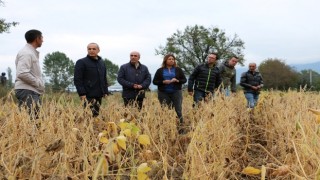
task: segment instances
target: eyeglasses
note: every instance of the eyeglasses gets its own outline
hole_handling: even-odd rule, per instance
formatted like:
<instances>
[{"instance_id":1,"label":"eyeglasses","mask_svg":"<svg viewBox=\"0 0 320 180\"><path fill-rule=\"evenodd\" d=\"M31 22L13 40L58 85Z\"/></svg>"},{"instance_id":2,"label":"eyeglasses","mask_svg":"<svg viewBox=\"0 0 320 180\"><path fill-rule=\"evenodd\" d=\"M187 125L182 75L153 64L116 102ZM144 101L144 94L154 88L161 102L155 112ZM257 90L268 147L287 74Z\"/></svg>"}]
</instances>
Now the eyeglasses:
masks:
<instances>
[{"instance_id":1,"label":"eyeglasses","mask_svg":"<svg viewBox=\"0 0 320 180\"><path fill-rule=\"evenodd\" d=\"M256 67L254 66L248 66L251 67Z\"/></svg>"},{"instance_id":2,"label":"eyeglasses","mask_svg":"<svg viewBox=\"0 0 320 180\"><path fill-rule=\"evenodd\" d=\"M132 57L138 57L138 55L129 55Z\"/></svg>"}]
</instances>

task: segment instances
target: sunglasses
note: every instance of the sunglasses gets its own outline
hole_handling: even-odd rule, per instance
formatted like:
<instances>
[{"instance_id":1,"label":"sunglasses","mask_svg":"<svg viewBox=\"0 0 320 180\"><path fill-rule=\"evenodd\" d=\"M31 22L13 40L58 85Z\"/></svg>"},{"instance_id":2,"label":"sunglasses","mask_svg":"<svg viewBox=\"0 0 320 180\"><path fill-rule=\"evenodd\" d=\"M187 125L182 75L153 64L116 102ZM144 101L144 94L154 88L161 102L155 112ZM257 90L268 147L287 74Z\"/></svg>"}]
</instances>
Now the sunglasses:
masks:
<instances>
[{"instance_id":1,"label":"sunglasses","mask_svg":"<svg viewBox=\"0 0 320 180\"><path fill-rule=\"evenodd\" d=\"M129 55L132 57L138 57L138 55Z\"/></svg>"}]
</instances>

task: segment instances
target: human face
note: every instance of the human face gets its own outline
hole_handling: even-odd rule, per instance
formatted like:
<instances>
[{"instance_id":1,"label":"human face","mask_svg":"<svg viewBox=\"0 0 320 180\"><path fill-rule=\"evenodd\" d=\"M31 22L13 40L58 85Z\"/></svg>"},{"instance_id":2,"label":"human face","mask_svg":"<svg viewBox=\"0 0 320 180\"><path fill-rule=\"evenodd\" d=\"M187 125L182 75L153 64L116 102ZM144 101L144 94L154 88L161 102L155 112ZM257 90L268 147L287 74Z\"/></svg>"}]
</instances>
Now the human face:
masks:
<instances>
[{"instance_id":1,"label":"human face","mask_svg":"<svg viewBox=\"0 0 320 180\"><path fill-rule=\"evenodd\" d=\"M237 58L233 57L229 60L229 65L233 67L237 64L238 60Z\"/></svg>"},{"instance_id":2,"label":"human face","mask_svg":"<svg viewBox=\"0 0 320 180\"><path fill-rule=\"evenodd\" d=\"M95 58L97 57L99 52L100 52L98 45L93 43L90 43L87 47L87 51L89 56Z\"/></svg>"},{"instance_id":3,"label":"human face","mask_svg":"<svg viewBox=\"0 0 320 180\"><path fill-rule=\"evenodd\" d=\"M174 57L170 56L166 61L166 65L167 67L171 67L175 64L175 60Z\"/></svg>"},{"instance_id":4,"label":"human face","mask_svg":"<svg viewBox=\"0 0 320 180\"><path fill-rule=\"evenodd\" d=\"M36 41L37 47L41 47L43 42L43 36L40 36L36 38Z\"/></svg>"},{"instance_id":5,"label":"human face","mask_svg":"<svg viewBox=\"0 0 320 180\"><path fill-rule=\"evenodd\" d=\"M209 54L208 57L208 64L214 64L215 63L217 59L215 58L217 58L215 54Z\"/></svg>"},{"instance_id":6,"label":"human face","mask_svg":"<svg viewBox=\"0 0 320 180\"><path fill-rule=\"evenodd\" d=\"M139 52L134 51L130 53L130 62L134 64L138 62L140 58L140 56Z\"/></svg>"},{"instance_id":7,"label":"human face","mask_svg":"<svg viewBox=\"0 0 320 180\"><path fill-rule=\"evenodd\" d=\"M250 63L249 66L249 71L250 71L254 72L256 69L256 64L254 63Z\"/></svg>"}]
</instances>

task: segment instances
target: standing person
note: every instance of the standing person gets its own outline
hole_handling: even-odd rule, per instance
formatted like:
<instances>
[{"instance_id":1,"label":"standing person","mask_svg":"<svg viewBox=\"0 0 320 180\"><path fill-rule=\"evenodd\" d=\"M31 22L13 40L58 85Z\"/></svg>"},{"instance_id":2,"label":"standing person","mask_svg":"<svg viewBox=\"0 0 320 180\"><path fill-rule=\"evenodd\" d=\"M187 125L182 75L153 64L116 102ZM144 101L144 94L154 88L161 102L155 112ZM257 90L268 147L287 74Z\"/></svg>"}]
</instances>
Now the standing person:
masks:
<instances>
[{"instance_id":1,"label":"standing person","mask_svg":"<svg viewBox=\"0 0 320 180\"><path fill-rule=\"evenodd\" d=\"M177 66L175 56L171 54L165 55L161 66L156 72L155 76L152 83L158 86L158 97L159 101L162 105L165 104L169 106L173 106L179 119L180 124L184 123L183 122L182 109L182 99L183 101L182 92L182 84L186 83L186 78L182 70L182 69Z\"/></svg>"},{"instance_id":2,"label":"standing person","mask_svg":"<svg viewBox=\"0 0 320 180\"><path fill-rule=\"evenodd\" d=\"M1 86L6 87L7 79L6 74L7 73L3 72L1 74Z\"/></svg>"},{"instance_id":3,"label":"standing person","mask_svg":"<svg viewBox=\"0 0 320 180\"><path fill-rule=\"evenodd\" d=\"M85 107L89 102L93 117L95 117L99 115L100 106L102 101L102 97L106 96L108 93L108 86L107 77L106 66L102 58L98 54L100 51L99 47L97 43L91 43L87 45L87 56L77 61L75 66L74 75L74 83L81 100L85 100L84 105Z\"/></svg>"},{"instance_id":4,"label":"standing person","mask_svg":"<svg viewBox=\"0 0 320 180\"><path fill-rule=\"evenodd\" d=\"M234 56L233 56L228 60L227 60L220 64L218 66L221 76L222 80L222 90L225 94L226 96L230 96L230 89L232 93L236 93L236 71L235 67L238 61L238 57Z\"/></svg>"},{"instance_id":5,"label":"standing person","mask_svg":"<svg viewBox=\"0 0 320 180\"><path fill-rule=\"evenodd\" d=\"M192 73L189 78L188 83L188 89L189 95L193 95L194 102L193 104L193 108L200 101L210 96L214 96L214 90L220 85L222 80L221 79L220 73L218 68L216 65L217 58L217 54L215 53L209 53L207 63L202 64L197 66Z\"/></svg>"},{"instance_id":6,"label":"standing person","mask_svg":"<svg viewBox=\"0 0 320 180\"><path fill-rule=\"evenodd\" d=\"M241 75L240 85L244 88L244 93L247 100L247 107L250 108L254 108L256 105L259 97L260 91L263 86L263 81L262 77L260 73L256 71L256 63L250 63L249 66L249 70Z\"/></svg>"},{"instance_id":7,"label":"standing person","mask_svg":"<svg viewBox=\"0 0 320 180\"><path fill-rule=\"evenodd\" d=\"M25 32L25 38L27 43L18 53L15 61L16 69L15 92L17 98L19 103L19 108L25 104L31 119L39 119L40 103L41 105L40 95L44 92L44 88L45 88L39 63L39 53L36 49L42 46L43 38L42 33L38 30L33 29Z\"/></svg>"},{"instance_id":8,"label":"standing person","mask_svg":"<svg viewBox=\"0 0 320 180\"><path fill-rule=\"evenodd\" d=\"M141 110L145 96L145 92L148 88L151 83L151 76L147 67L139 62L140 58L140 53L136 51L134 51L130 53L130 62L122 65L119 70L117 80L122 86L123 88L122 95L124 102L125 106L132 105L138 105L139 110Z\"/></svg>"}]
</instances>

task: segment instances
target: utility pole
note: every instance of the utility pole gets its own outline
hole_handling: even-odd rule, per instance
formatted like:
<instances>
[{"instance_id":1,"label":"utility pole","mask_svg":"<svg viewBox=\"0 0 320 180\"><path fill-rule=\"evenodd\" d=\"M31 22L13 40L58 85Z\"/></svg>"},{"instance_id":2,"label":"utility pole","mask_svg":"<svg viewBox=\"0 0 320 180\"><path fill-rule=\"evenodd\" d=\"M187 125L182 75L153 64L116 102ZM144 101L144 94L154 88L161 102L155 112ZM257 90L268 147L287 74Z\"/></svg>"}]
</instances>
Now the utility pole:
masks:
<instances>
[{"instance_id":1,"label":"utility pole","mask_svg":"<svg viewBox=\"0 0 320 180\"><path fill-rule=\"evenodd\" d=\"M313 70L309 69L309 74L310 78L309 76L310 82L310 89L312 86L312 71Z\"/></svg>"}]
</instances>

